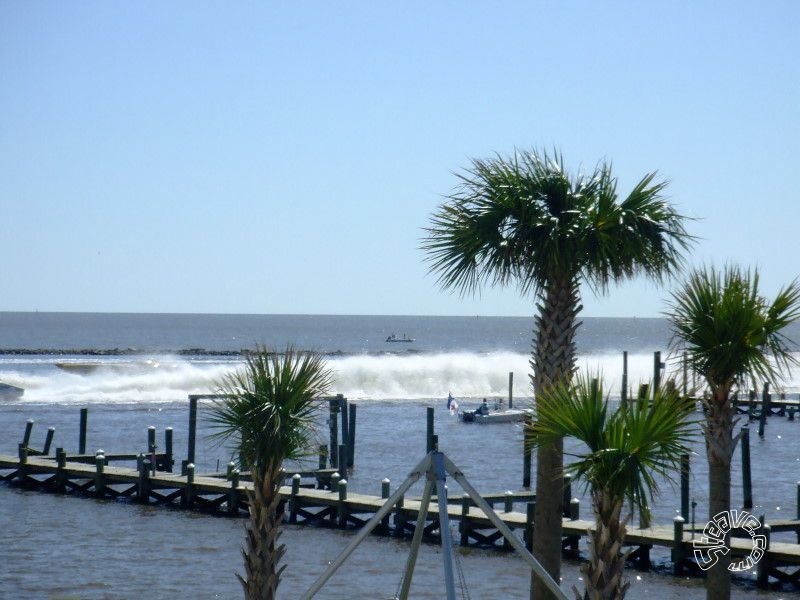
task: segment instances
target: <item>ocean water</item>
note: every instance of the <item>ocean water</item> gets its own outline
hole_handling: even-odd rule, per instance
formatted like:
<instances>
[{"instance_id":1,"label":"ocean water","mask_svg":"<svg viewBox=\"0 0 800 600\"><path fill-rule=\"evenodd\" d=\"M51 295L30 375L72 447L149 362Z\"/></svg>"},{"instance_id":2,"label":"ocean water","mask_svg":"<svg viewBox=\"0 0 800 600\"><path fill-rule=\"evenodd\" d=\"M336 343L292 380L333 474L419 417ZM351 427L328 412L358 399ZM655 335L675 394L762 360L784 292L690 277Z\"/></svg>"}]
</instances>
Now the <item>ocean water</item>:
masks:
<instances>
[{"instance_id":1,"label":"ocean water","mask_svg":"<svg viewBox=\"0 0 800 600\"><path fill-rule=\"evenodd\" d=\"M528 360L532 319L488 317L167 315L0 313L0 380L26 389L22 399L0 401L0 453L14 454L28 420L35 420L32 446L41 446L48 427L55 427L54 445L77 451L80 407L89 407L88 448L117 452L145 451L148 426L156 426L160 442L165 427L173 427L177 462L185 457L188 422L187 394L213 392L219 377L242 364L236 351L259 344L280 349L288 345L325 352L334 374L334 390L358 406L355 468L348 481L351 490L378 495L384 476L398 486L425 453L426 407L435 406L435 425L442 449L482 493L522 489L522 430L519 425L469 426L451 417L444 406L449 391L467 408L485 398L508 398L510 372L517 406L529 402ZM173 598L238 598L242 593L233 573L239 570L243 521L154 508L32 493L0 486L0 598ZM579 366L601 372L613 394L618 394L622 373L622 351L628 351L629 383L633 386L652 377L654 351L661 351L669 372L683 376L679 363L668 356L669 330L662 319L586 319L578 336ZM772 519L796 515L796 482L800 477L799 423L773 417L762 440L752 432L754 512ZM318 598L389 598L396 592L409 544L400 540L369 538ZM288 548L281 598L295 598L311 585L353 533L287 527L283 538ZM459 555L472 598L527 598L528 570L512 555L472 549ZM631 571L633 599L652 593L664 598L703 597L702 581L660 573L668 568L667 557L654 552L658 568L647 573ZM418 564L412 598L443 598L440 549L427 545ZM211 443L201 403L197 457L200 472L224 469L232 451ZM697 523L704 522L707 498L704 449L699 439L692 460L692 496L697 502ZM664 482L653 521L669 523L679 509L678 490ZM780 592L755 592L747 577L737 583L735 597L782 597ZM579 563L567 563L564 572L565 590L579 583ZM734 464L733 504L741 503L738 452ZM58 363L94 363L92 371L64 370ZM792 372L783 389L797 394L800 376ZM386 343L391 333L416 339L413 343ZM589 506L580 487L574 490L587 517ZM321 443L327 434L326 415L319 414Z\"/></svg>"}]
</instances>

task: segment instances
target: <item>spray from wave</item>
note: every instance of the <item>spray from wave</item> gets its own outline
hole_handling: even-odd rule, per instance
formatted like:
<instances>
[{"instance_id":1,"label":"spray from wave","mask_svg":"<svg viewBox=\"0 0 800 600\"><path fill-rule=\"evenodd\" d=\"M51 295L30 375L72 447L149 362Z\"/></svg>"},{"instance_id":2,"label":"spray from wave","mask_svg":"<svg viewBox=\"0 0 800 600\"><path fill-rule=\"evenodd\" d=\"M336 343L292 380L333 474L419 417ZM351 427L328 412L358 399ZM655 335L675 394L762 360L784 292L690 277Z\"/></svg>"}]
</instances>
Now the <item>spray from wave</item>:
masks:
<instances>
[{"instance_id":1,"label":"spray from wave","mask_svg":"<svg viewBox=\"0 0 800 600\"><path fill-rule=\"evenodd\" d=\"M449 393L458 398L508 397L509 373L513 373L513 395L515 400L523 401L531 397L529 355L514 352L464 353L376 355L355 355L329 358L328 363L333 372L333 393L340 393L352 400L444 400ZM156 403L184 401L188 395L214 393L221 377L242 365L242 360L189 361L168 357L161 357L150 364L102 361L86 372L66 371L51 365L28 372L20 364L0 364L2 381L25 388L21 402L71 404ZM611 396L620 395L623 367L622 353L582 355L578 357L577 367L592 374L600 373ZM628 386L635 392L639 384L649 382L653 375L654 362L652 354L629 354L628 361ZM669 363L666 376L675 376L680 384L683 380L680 365ZM797 391L797 372L786 384L786 391Z\"/></svg>"}]
</instances>

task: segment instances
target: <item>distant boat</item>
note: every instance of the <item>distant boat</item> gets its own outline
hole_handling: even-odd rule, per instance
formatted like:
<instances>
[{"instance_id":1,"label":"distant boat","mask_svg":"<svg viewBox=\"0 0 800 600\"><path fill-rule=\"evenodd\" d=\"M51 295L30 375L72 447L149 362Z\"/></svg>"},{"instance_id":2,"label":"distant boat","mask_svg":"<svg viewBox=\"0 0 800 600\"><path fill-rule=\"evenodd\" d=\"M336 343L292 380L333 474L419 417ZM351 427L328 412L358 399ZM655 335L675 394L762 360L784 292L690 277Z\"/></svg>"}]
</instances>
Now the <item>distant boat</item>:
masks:
<instances>
[{"instance_id":1,"label":"distant boat","mask_svg":"<svg viewBox=\"0 0 800 600\"><path fill-rule=\"evenodd\" d=\"M0 399L5 400L15 400L20 398L24 393L24 389L16 386L0 382Z\"/></svg>"},{"instance_id":2,"label":"distant boat","mask_svg":"<svg viewBox=\"0 0 800 600\"><path fill-rule=\"evenodd\" d=\"M404 333L402 338L398 338L395 334L390 334L385 341L388 343L412 343L416 339L407 337Z\"/></svg>"}]
</instances>

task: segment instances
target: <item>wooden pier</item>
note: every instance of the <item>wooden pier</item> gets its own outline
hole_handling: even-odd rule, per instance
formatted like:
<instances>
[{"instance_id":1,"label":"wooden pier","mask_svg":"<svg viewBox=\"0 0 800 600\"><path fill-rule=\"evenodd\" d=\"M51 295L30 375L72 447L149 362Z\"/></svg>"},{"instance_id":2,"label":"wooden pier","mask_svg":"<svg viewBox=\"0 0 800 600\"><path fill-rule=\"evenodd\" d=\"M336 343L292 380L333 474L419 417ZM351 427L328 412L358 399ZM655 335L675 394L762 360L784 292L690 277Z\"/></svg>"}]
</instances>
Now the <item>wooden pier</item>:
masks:
<instances>
[{"instance_id":1,"label":"wooden pier","mask_svg":"<svg viewBox=\"0 0 800 600\"><path fill-rule=\"evenodd\" d=\"M198 475L191 463L184 474L170 473L171 463L164 455L149 456L139 455L68 455L59 449L55 457L32 452L20 444L20 456L0 455L0 481L30 489L95 498L122 499L139 503L205 511L220 515L242 516L247 514L247 493L253 485L234 468L224 475ZM390 495L390 481L381 481L381 496L348 492L346 481L328 470L291 475L282 490L288 522L346 529L359 529L383 507ZM631 559L639 569L650 567L650 550L654 547L670 548L676 574L698 570L693 558L693 540L700 535L685 527L682 517L676 517L673 526L629 527L625 544L631 548ZM793 531L800 535L800 519L767 525L763 528L768 540L765 554L756 566L758 586L769 587L770 579L800 588L800 544L769 541L770 531ZM458 523L459 543L463 546L475 545L500 549L511 548L486 513L466 497L451 499L447 506L448 519ZM533 518L534 494L525 492L482 495L510 529L520 532L526 546L530 550L534 527ZM385 535L411 537L422 504L419 498L401 498L375 532ZM577 556L580 538L586 538L595 525L593 521L580 519L578 500L572 500L563 523L563 545L565 553ZM427 511L424 535L429 540L440 541L439 508L433 503ZM732 556L744 558L752 551L751 539L734 538L731 543ZM109 460L127 460L136 459L136 467L110 466ZM525 507L522 511L514 510L519 503Z\"/></svg>"}]
</instances>

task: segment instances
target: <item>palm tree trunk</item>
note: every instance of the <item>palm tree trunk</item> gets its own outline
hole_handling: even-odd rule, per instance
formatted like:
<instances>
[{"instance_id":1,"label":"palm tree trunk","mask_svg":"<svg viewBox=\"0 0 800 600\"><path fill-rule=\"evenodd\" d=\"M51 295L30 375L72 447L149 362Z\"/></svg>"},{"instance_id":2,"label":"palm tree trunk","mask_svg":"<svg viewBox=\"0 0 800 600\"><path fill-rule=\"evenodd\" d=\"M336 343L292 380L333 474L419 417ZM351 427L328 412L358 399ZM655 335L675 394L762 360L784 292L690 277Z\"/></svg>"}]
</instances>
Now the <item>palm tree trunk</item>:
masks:
<instances>
[{"instance_id":1,"label":"palm tree trunk","mask_svg":"<svg viewBox=\"0 0 800 600\"><path fill-rule=\"evenodd\" d=\"M735 445L733 438L733 424L734 410L726 389L718 388L714 393L708 407L705 429L709 470L709 519L713 519L717 514L731 510L731 460ZM718 560L707 572L706 586L707 592L707 600L729 600L731 592L730 561L730 556L717 553ZM727 544L729 535L725 535Z\"/></svg>"},{"instance_id":2,"label":"palm tree trunk","mask_svg":"<svg viewBox=\"0 0 800 600\"><path fill-rule=\"evenodd\" d=\"M576 360L575 335L579 323L576 316L581 309L578 284L575 278L566 278L551 282L545 288L542 299L538 306L531 364L533 370L532 381L535 395L541 393L565 379L571 378ZM560 584L560 574L562 546L563 488L563 440L550 447L539 447L537 451L536 500L534 519L533 554L555 581ZM532 572L531 587L531 600L553 597L547 587Z\"/></svg>"},{"instance_id":3,"label":"palm tree trunk","mask_svg":"<svg viewBox=\"0 0 800 600\"><path fill-rule=\"evenodd\" d=\"M593 504L596 520L595 530L591 536L589 563L584 567L585 587L584 600L623 600L629 584L622 581L626 556L621 551L626 533L626 519L621 521L620 517L624 502L622 498L614 498L602 489L592 493Z\"/></svg>"},{"instance_id":4,"label":"palm tree trunk","mask_svg":"<svg viewBox=\"0 0 800 600\"><path fill-rule=\"evenodd\" d=\"M280 497L278 492L282 481L282 474L279 464L269 466L263 474L259 474L257 469L252 469L254 490L249 499L249 520L246 526L246 546L242 551L245 568L245 577L237 576L243 587L245 600L276 600L281 570L278 565L285 551L285 546L277 544L280 533L280 525L283 516L280 510Z\"/></svg>"}]
</instances>

